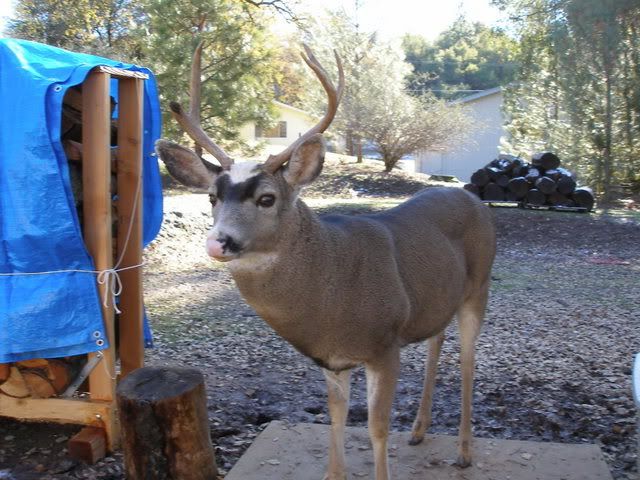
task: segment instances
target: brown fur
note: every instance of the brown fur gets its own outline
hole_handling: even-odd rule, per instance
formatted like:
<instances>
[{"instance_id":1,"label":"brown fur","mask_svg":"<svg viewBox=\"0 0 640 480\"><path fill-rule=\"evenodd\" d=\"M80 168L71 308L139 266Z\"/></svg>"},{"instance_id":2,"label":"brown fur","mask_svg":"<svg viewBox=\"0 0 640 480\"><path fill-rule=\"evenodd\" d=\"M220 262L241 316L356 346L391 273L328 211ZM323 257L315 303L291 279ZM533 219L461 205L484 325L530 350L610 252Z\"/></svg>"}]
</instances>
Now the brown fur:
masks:
<instances>
[{"instance_id":1,"label":"brown fur","mask_svg":"<svg viewBox=\"0 0 640 480\"><path fill-rule=\"evenodd\" d=\"M324 367L329 389L329 408L332 419L328 479L346 479L343 442L349 389L349 370L360 363L366 366L369 407L369 428L374 452L376 479L385 480L389 477L386 442L390 413L399 367L399 348L409 343L431 338L423 397L413 428L410 443L420 443L431 421L431 407L437 362L445 328L457 313L460 329L462 377L462 411L460 428L459 465L470 464L471 410L475 341L480 330L487 301L491 269L495 253L495 233L490 212L477 198L462 189L448 188L427 189L401 205L382 213L357 216L332 215L320 218L296 197L300 186L312 182L321 171L325 145L315 137L302 145L294 152L288 165L272 174L266 172L255 192L256 199L265 191L277 197L276 205L268 209L260 209L253 198L231 204L218 203L213 212L219 228L213 235L234 234L239 244L247 247L227 264L244 298L283 338ZM204 171L198 158L176 160L172 157L167 164L170 171L177 165L194 173L181 171L180 178L194 178L192 185L202 189L208 186L200 180ZM208 184L213 184L217 174L212 173ZM164 160L163 146L159 145L158 152ZM178 150L174 148L169 151L174 158Z\"/></svg>"}]
</instances>

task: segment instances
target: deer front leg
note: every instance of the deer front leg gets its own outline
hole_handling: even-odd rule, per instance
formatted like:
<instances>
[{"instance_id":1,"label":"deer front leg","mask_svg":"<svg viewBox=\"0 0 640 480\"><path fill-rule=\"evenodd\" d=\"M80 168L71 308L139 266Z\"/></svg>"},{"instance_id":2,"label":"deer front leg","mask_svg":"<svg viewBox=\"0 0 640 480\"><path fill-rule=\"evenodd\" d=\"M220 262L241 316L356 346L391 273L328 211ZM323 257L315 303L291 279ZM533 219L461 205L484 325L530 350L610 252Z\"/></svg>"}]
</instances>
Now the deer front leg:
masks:
<instances>
[{"instance_id":1,"label":"deer front leg","mask_svg":"<svg viewBox=\"0 0 640 480\"><path fill-rule=\"evenodd\" d=\"M347 370L337 373L327 370L323 370L328 388L328 404L331 421L330 439L329 448L329 464L324 480L346 480L346 473L344 449L344 437L345 427L348 411L348 406L350 394L350 375L351 371Z\"/></svg>"},{"instance_id":2,"label":"deer front leg","mask_svg":"<svg viewBox=\"0 0 640 480\"><path fill-rule=\"evenodd\" d=\"M430 427L432 419L432 406L433 394L435 386L438 362L444 338L444 331L437 335L428 339L429 350L427 358L422 398L412 429L411 437L409 441L409 445L416 445L422 442L426 431Z\"/></svg>"},{"instance_id":3,"label":"deer front leg","mask_svg":"<svg viewBox=\"0 0 640 480\"><path fill-rule=\"evenodd\" d=\"M373 449L375 468L375 480L388 480L390 476L387 451L387 441L391 409L393 401L399 369L399 350L395 349L373 363L366 363L366 369L368 404L368 428Z\"/></svg>"}]
</instances>

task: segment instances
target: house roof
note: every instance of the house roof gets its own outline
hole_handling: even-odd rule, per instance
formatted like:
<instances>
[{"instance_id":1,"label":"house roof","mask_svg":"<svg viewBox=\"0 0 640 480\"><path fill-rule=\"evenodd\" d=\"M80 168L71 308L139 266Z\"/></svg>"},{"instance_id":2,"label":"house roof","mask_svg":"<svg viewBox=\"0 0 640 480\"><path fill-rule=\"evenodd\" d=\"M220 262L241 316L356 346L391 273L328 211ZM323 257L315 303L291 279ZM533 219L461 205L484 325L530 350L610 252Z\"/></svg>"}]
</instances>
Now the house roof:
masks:
<instances>
[{"instance_id":1,"label":"house roof","mask_svg":"<svg viewBox=\"0 0 640 480\"><path fill-rule=\"evenodd\" d=\"M291 110L305 115L312 119L316 120L316 119L320 117L316 117L308 112L303 110L284 103L280 102L276 100L273 100L273 102L276 106Z\"/></svg>"},{"instance_id":2,"label":"house roof","mask_svg":"<svg viewBox=\"0 0 640 480\"><path fill-rule=\"evenodd\" d=\"M460 98L449 103L454 104L462 104L467 103L489 96L496 94L501 93L503 87L496 87L494 88L485 90Z\"/></svg>"}]
</instances>

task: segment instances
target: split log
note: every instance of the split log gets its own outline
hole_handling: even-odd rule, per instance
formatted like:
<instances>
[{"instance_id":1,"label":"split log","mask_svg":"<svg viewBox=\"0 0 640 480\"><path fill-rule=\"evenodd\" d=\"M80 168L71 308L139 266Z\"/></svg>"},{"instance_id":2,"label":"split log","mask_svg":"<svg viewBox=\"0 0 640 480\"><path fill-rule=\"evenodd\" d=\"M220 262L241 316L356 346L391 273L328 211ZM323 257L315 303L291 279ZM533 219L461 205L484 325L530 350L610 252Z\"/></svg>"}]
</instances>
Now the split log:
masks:
<instances>
[{"instance_id":1,"label":"split log","mask_svg":"<svg viewBox=\"0 0 640 480\"><path fill-rule=\"evenodd\" d=\"M544 193L536 189L532 189L527 192L526 199L526 203L533 205L540 206L544 205L546 201L546 197Z\"/></svg>"},{"instance_id":2,"label":"split log","mask_svg":"<svg viewBox=\"0 0 640 480\"><path fill-rule=\"evenodd\" d=\"M550 152L541 152L533 155L531 163L536 167L543 168L541 169L548 170L557 169L560 165L560 160L554 153Z\"/></svg>"},{"instance_id":3,"label":"split log","mask_svg":"<svg viewBox=\"0 0 640 480\"><path fill-rule=\"evenodd\" d=\"M159 367L144 367L134 371L122 380L117 389L117 400L123 437L122 442L124 454L125 472L127 478L141 478L195 480L216 479L217 471L209 430L203 374L194 369Z\"/></svg>"},{"instance_id":4,"label":"split log","mask_svg":"<svg viewBox=\"0 0 640 480\"><path fill-rule=\"evenodd\" d=\"M483 191L482 198L488 201L505 201L506 197L504 189L498 185L494 183L490 183L485 186Z\"/></svg>"},{"instance_id":5,"label":"split log","mask_svg":"<svg viewBox=\"0 0 640 480\"><path fill-rule=\"evenodd\" d=\"M465 184L463 188L468 191L476 195L476 196L480 196L480 187L472 183L467 183L469 184Z\"/></svg>"},{"instance_id":6,"label":"split log","mask_svg":"<svg viewBox=\"0 0 640 480\"><path fill-rule=\"evenodd\" d=\"M551 179L552 178L546 177L540 177L535 184L536 189L547 195L548 195L556 191L556 182Z\"/></svg>"},{"instance_id":7,"label":"split log","mask_svg":"<svg viewBox=\"0 0 640 480\"><path fill-rule=\"evenodd\" d=\"M4 395L15 398L26 398L31 395L19 370L16 366L11 366L8 378L0 384L0 395Z\"/></svg>"},{"instance_id":8,"label":"split log","mask_svg":"<svg viewBox=\"0 0 640 480\"><path fill-rule=\"evenodd\" d=\"M570 198L575 202L578 207L586 208L588 212L592 210L595 202L595 198L591 189L587 187L581 187L576 189L573 193Z\"/></svg>"},{"instance_id":9,"label":"split log","mask_svg":"<svg viewBox=\"0 0 640 480\"><path fill-rule=\"evenodd\" d=\"M508 183L507 187L510 193L515 194L516 198L521 199L525 197L530 188L530 185L524 177L517 177L512 179Z\"/></svg>"},{"instance_id":10,"label":"split log","mask_svg":"<svg viewBox=\"0 0 640 480\"><path fill-rule=\"evenodd\" d=\"M479 187L483 187L488 184L490 180L488 174L484 168L482 168L473 173L471 177L471 183Z\"/></svg>"}]
</instances>

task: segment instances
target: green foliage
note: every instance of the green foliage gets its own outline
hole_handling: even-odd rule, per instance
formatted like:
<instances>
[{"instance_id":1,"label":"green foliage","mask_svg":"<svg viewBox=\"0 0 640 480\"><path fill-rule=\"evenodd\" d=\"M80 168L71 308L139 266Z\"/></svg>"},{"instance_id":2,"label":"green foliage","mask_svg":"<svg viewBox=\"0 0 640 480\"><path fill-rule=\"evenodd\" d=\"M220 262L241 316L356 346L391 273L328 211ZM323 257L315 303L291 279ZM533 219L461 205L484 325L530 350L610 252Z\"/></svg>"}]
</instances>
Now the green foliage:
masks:
<instances>
[{"instance_id":1,"label":"green foliage","mask_svg":"<svg viewBox=\"0 0 640 480\"><path fill-rule=\"evenodd\" d=\"M148 17L148 33L144 51L147 64L152 66L161 86L161 99L165 112L170 101L178 101L186 106L188 101L190 71L192 54L199 42L204 41L202 60L202 125L206 132L218 142L238 147L238 128L248 120L257 120L259 124L265 124L270 119L273 95L272 85L274 52L271 46L273 42L268 33L266 20L260 11L253 11L250 16L242 2L230 0L147 0L145 10ZM176 137L180 131L168 115L165 119L165 128L169 136Z\"/></svg>"},{"instance_id":2,"label":"green foliage","mask_svg":"<svg viewBox=\"0 0 640 480\"><path fill-rule=\"evenodd\" d=\"M609 199L612 184L623 182L640 182L638 171L640 164L640 64L639 52L640 5L633 0L500 0L501 5L509 11L518 23L521 37L521 68L517 81L506 93L505 110L509 117L508 129L511 137L502 148L514 153L529 154L537 150L548 149L556 151L566 163L582 175L582 182L592 184L605 201Z\"/></svg>"},{"instance_id":3,"label":"green foliage","mask_svg":"<svg viewBox=\"0 0 640 480\"><path fill-rule=\"evenodd\" d=\"M36 41L71 50L108 56L119 60L134 61L140 57L141 39L130 26L141 23L144 16L139 3L133 0L19 0L16 5L15 17L9 22L8 32L10 36Z\"/></svg>"},{"instance_id":4,"label":"green foliage","mask_svg":"<svg viewBox=\"0 0 640 480\"><path fill-rule=\"evenodd\" d=\"M421 95L427 92L433 92L436 96L448 99L464 96L465 92L457 92L461 90L483 90L507 84L513 79L516 69L517 42L499 30L489 28L479 23L471 23L461 17L432 43L418 35L406 35L403 39L403 47L407 60L413 67L413 71L408 80L409 89L416 95Z\"/></svg>"},{"instance_id":5,"label":"green foliage","mask_svg":"<svg viewBox=\"0 0 640 480\"><path fill-rule=\"evenodd\" d=\"M432 96L416 98L407 94L405 78L411 71L411 66L406 62L400 45L382 41L373 33L360 30L355 21L343 12L336 11L316 20L316 24L311 27L311 47L336 84L337 76L333 50L341 56L347 83L338 113L330 129L345 138L347 151L356 155L358 142L369 142L383 158L386 171L390 171L403 156L432 147L445 148L450 144L449 139L458 140L468 131L469 122L459 109L447 106ZM320 115L326 107L326 95L314 77L307 70L307 94L303 101L306 109Z\"/></svg>"}]
</instances>

